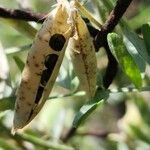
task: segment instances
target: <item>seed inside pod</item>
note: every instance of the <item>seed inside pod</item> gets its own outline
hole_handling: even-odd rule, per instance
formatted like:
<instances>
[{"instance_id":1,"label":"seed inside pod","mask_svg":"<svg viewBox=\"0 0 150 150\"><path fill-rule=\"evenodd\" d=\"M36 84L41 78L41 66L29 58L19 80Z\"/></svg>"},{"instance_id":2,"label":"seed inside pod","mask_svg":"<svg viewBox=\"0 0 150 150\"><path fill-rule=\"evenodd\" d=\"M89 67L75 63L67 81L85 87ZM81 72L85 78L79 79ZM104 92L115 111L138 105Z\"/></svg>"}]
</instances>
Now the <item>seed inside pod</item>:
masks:
<instances>
[{"instance_id":1,"label":"seed inside pod","mask_svg":"<svg viewBox=\"0 0 150 150\"><path fill-rule=\"evenodd\" d=\"M57 51L61 51L66 41L65 37L61 34L55 34L50 38L49 43L49 45L53 50Z\"/></svg>"},{"instance_id":2,"label":"seed inside pod","mask_svg":"<svg viewBox=\"0 0 150 150\"><path fill-rule=\"evenodd\" d=\"M47 86L46 85L52 73L52 70L54 69L45 69L42 73L40 82L43 86Z\"/></svg>"},{"instance_id":3,"label":"seed inside pod","mask_svg":"<svg viewBox=\"0 0 150 150\"><path fill-rule=\"evenodd\" d=\"M58 55L54 54L50 54L46 56L45 61L44 63L46 68L53 70L54 67L58 59Z\"/></svg>"},{"instance_id":4,"label":"seed inside pod","mask_svg":"<svg viewBox=\"0 0 150 150\"><path fill-rule=\"evenodd\" d=\"M44 92L44 87L40 86L39 87L37 91L36 100L35 98L35 102L37 105L42 96L43 90Z\"/></svg>"}]
</instances>

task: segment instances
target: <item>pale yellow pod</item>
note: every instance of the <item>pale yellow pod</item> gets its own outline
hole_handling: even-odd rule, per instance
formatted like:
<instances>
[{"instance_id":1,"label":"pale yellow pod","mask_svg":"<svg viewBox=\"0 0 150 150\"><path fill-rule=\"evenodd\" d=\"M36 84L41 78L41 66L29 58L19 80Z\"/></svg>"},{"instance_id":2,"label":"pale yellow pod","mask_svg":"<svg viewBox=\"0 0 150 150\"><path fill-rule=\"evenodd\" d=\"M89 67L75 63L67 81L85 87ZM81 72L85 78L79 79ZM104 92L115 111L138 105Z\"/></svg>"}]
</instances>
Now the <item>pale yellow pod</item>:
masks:
<instances>
[{"instance_id":1,"label":"pale yellow pod","mask_svg":"<svg viewBox=\"0 0 150 150\"><path fill-rule=\"evenodd\" d=\"M15 107L15 111L13 123L13 127L12 132L16 132L17 130L22 128L25 126L38 114L49 95L55 82L57 76L59 71L59 69L63 59L65 50L72 32L70 25L67 20L69 16L68 11L68 4L62 2L62 3L58 4L56 8L51 12L49 14L47 18L38 32L28 55L24 70L23 70L21 83L17 93L17 97Z\"/></svg>"},{"instance_id":2,"label":"pale yellow pod","mask_svg":"<svg viewBox=\"0 0 150 150\"><path fill-rule=\"evenodd\" d=\"M80 82L80 90L84 90L86 93L89 99L93 97L95 95L96 87L96 80L97 64L95 50L90 34L84 21L81 17L79 13L77 11L75 19L75 33L73 37L69 40L69 45L68 49L70 49L71 56L74 68L74 70Z\"/></svg>"}]
</instances>

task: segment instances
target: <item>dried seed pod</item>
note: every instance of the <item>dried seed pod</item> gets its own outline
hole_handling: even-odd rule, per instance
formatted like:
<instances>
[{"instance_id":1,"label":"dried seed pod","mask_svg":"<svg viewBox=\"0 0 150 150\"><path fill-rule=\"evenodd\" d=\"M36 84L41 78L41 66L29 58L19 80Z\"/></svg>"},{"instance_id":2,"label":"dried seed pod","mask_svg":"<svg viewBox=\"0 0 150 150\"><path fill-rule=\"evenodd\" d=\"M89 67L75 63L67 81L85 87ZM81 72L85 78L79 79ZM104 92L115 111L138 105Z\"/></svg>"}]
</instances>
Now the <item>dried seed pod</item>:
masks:
<instances>
[{"instance_id":1,"label":"dried seed pod","mask_svg":"<svg viewBox=\"0 0 150 150\"><path fill-rule=\"evenodd\" d=\"M74 68L74 70L80 82L80 89L85 91L87 94L88 98L92 98L95 94L96 88L96 80L97 64L95 51L93 43L86 25L84 21L81 17L79 13L77 11L75 21L75 33L73 37L69 40L69 44L68 48L70 49L71 56Z\"/></svg>"},{"instance_id":2,"label":"dried seed pod","mask_svg":"<svg viewBox=\"0 0 150 150\"><path fill-rule=\"evenodd\" d=\"M53 86L59 71L59 69L63 59L65 50L69 39L72 33L71 25L67 21L68 17L69 17L67 5L70 3L64 3L64 1L59 3L55 9L51 12L50 12L48 16L44 22L41 28L38 32L32 46L27 58L26 64L22 74L22 78L20 86L18 90L16 102L15 107L15 111L13 123L13 127L12 132L16 132L17 129L21 129L31 121L35 117L42 107L49 95Z\"/></svg>"}]
</instances>

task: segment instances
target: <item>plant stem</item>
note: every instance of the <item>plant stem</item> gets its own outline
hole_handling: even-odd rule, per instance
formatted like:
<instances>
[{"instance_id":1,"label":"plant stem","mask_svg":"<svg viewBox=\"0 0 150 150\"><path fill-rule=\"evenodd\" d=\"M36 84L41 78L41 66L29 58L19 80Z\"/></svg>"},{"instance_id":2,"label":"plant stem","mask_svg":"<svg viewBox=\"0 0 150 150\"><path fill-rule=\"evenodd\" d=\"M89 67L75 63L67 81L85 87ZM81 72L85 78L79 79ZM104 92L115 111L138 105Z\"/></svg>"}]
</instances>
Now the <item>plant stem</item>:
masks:
<instances>
[{"instance_id":1,"label":"plant stem","mask_svg":"<svg viewBox=\"0 0 150 150\"><path fill-rule=\"evenodd\" d=\"M41 140L41 139L28 134L19 134L20 138L21 138L34 144L38 146L40 146L44 148L48 148L56 150L74 150L74 148L72 147L61 144L58 144L48 141Z\"/></svg>"}]
</instances>

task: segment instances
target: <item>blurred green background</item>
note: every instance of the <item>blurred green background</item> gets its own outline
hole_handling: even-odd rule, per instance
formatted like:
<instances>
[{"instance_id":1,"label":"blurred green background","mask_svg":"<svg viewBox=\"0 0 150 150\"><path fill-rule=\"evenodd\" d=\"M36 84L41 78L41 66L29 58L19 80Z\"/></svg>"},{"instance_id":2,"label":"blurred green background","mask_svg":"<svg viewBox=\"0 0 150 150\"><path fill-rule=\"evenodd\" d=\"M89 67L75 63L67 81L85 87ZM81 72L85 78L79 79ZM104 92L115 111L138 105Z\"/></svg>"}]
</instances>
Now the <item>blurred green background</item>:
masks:
<instances>
[{"instance_id":1,"label":"blurred green background","mask_svg":"<svg viewBox=\"0 0 150 150\"><path fill-rule=\"evenodd\" d=\"M141 92L115 92L110 92L109 97L105 105L96 109L84 122L78 129L76 133L67 143L64 143L60 140L71 127L75 114L79 111L80 107L84 105L85 101L85 97L83 93L79 91L76 93L72 92L78 85L78 80L75 78L72 66L67 52L62 64L59 75L50 97L55 96L47 101L42 110L34 120L25 128L23 133L17 134L14 136L11 135L12 122L16 88L18 87L21 76L21 71L32 42L34 33L39 29L41 25L34 22L27 23L22 21L11 20L0 18L0 150L23 150L68 149L91 150L150 150L150 94L149 90ZM141 26L146 23L150 22L150 0L133 0L133 2L126 13L123 19L129 27L129 29L138 33L142 38L141 31ZM0 7L19 9L31 10L35 12L47 13L52 9L51 7L56 1L44 0L0 0ZM116 0L90 0L86 2L85 6L100 22L104 22L116 1ZM125 74L119 69L118 73L110 87L111 91L124 87L128 88L131 83ZM107 63L107 57L103 48L97 53L98 69L98 84L101 83L101 77L104 75ZM150 68L148 64L143 74L144 86L150 86ZM116 27L116 32L122 35L124 35L121 25Z\"/></svg>"}]
</instances>

